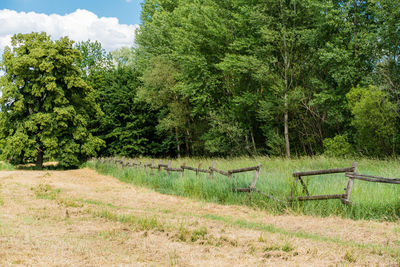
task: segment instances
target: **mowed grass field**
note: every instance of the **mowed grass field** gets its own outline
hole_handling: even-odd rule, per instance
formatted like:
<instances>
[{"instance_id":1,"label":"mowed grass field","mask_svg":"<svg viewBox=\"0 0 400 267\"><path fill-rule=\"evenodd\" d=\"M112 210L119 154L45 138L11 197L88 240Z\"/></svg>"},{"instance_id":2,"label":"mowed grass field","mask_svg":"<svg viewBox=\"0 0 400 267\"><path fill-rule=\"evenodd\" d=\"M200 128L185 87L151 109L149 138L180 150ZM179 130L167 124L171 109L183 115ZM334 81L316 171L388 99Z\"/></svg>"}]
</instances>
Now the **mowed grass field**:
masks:
<instances>
[{"instance_id":1,"label":"mowed grass field","mask_svg":"<svg viewBox=\"0 0 400 267\"><path fill-rule=\"evenodd\" d=\"M398 266L400 262L400 228L398 222L384 222L365 220L354 220L331 216L324 218L317 216L299 215L288 209L273 214L263 209L239 205L222 205L211 202L158 193L153 190L121 181L111 176L102 175L91 169L80 169L67 171L0 171L0 266L282 266ZM173 182L179 177L160 178L159 192L167 181ZM135 171L119 170L128 182ZM184 192L195 192L195 184L188 183ZM209 188L210 192L218 194L218 190ZM143 173L143 183L147 176ZM246 160L243 165L249 165Z\"/></svg>"},{"instance_id":2,"label":"mowed grass field","mask_svg":"<svg viewBox=\"0 0 400 267\"><path fill-rule=\"evenodd\" d=\"M234 193L232 188L248 187L254 176L254 172L234 174L233 179L214 173L214 179L210 180L207 174L196 174L190 171L186 171L182 179L179 173L172 173L169 177L165 171L155 172L151 175L149 169L139 168L123 168L114 164L95 161L88 162L86 166L96 170L103 174L109 174L123 181L150 188L162 193L176 195L223 204L246 205L262 209L274 214L293 213L326 217L333 215L345 218L387 221L398 221L400 214L400 185L375 183L355 180L351 197L352 205L348 206L343 205L340 200L326 200L289 203L285 200L289 197L293 184L292 172L311 170L352 167L353 161L358 163L357 173L393 178L400 177L400 160L342 159L328 158L322 157L289 159L260 157L258 158L215 159L199 159L185 158L171 161L171 166L177 168L184 163L188 166L196 167L201 163L202 168L207 168L215 162L218 169L226 170L254 166L260 163L262 167L259 180L256 188L283 201L277 202L256 193L252 194L251 199L244 193ZM304 177L311 195L338 194L343 194L348 180L342 172L341 174L334 174ZM140 161L149 163L151 159L138 159ZM302 193L299 184L297 190L298 194ZM156 165L160 160L154 160Z\"/></svg>"}]
</instances>

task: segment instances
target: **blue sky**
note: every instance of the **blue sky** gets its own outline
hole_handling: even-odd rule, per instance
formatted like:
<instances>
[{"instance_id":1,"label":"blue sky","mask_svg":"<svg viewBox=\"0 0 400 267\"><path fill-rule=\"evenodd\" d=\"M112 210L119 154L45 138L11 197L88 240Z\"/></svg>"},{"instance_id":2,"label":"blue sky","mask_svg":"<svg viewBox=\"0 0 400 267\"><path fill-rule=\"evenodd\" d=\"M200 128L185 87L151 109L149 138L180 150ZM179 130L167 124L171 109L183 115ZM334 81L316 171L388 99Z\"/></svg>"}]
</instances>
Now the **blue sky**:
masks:
<instances>
[{"instance_id":1,"label":"blue sky","mask_svg":"<svg viewBox=\"0 0 400 267\"><path fill-rule=\"evenodd\" d=\"M85 9L94 13L100 17L114 17L118 18L121 24L139 24L140 22L141 0L66 0L0 0L0 9L9 9L17 11L44 13L49 15L55 13L61 15L74 12L77 9Z\"/></svg>"},{"instance_id":2,"label":"blue sky","mask_svg":"<svg viewBox=\"0 0 400 267\"><path fill-rule=\"evenodd\" d=\"M106 50L110 51L124 47L129 47L134 45L136 32L140 24L141 0L0 0L0 55L5 47L10 45L11 37L15 34L20 33L45 32L54 39L58 39L65 36L77 42L89 40L93 41L98 40Z\"/></svg>"}]
</instances>

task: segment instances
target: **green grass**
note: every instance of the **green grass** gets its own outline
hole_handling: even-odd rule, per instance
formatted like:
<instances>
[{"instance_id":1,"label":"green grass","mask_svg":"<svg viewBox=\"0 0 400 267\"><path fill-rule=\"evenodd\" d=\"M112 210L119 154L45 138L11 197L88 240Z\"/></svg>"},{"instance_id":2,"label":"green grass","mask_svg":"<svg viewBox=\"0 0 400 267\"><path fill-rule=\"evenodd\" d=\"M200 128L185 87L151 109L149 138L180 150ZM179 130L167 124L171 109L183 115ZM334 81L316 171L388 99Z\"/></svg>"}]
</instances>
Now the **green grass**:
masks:
<instances>
[{"instance_id":1,"label":"green grass","mask_svg":"<svg viewBox=\"0 0 400 267\"><path fill-rule=\"evenodd\" d=\"M2 161L0 161L0 170L15 170L15 168L12 164Z\"/></svg>"},{"instance_id":2,"label":"green grass","mask_svg":"<svg viewBox=\"0 0 400 267\"><path fill-rule=\"evenodd\" d=\"M123 214L119 215L108 210L104 210L100 211L91 211L92 215L95 217L106 219L112 221L124 223L131 225L135 230L140 231L156 230L161 232L165 231L165 225L159 221L156 217L138 217L134 215L130 214Z\"/></svg>"},{"instance_id":3,"label":"green grass","mask_svg":"<svg viewBox=\"0 0 400 267\"><path fill-rule=\"evenodd\" d=\"M33 190L37 198L42 199L46 199L55 200L61 191L60 189L55 189L51 186L48 184L40 184L37 186L30 189Z\"/></svg>"},{"instance_id":4,"label":"green grass","mask_svg":"<svg viewBox=\"0 0 400 267\"><path fill-rule=\"evenodd\" d=\"M207 174L200 174L196 176L194 172L185 171L184 177L180 179L180 173L172 173L169 177L165 171L157 172L151 175L149 169L137 168L122 168L113 164L101 163L97 161L90 161L85 165L101 173L114 176L122 181L149 188L162 193L176 195L223 204L228 204L246 205L264 209L272 213L281 213L289 210L294 213L321 216L335 215L347 218L395 221L400 217L400 185L371 183L355 180L351 200L353 204L349 206L343 205L340 200L333 200L298 202L290 204L285 201L278 202L268 199L254 192L249 200L247 193L236 193L231 189L241 187L248 187L253 179L254 172L235 174L232 180L215 173L213 181L209 179ZM358 161L358 173L382 176L395 178L400 176L400 160L343 159L327 158L323 157L291 159L258 157L260 158L218 159L216 167L225 170L254 166L259 163L263 165L257 185L257 189L284 201L290 194L293 180L292 173L298 171L351 167L353 161ZM347 183L347 178L342 174L332 174L328 175L306 177L305 181L311 194L343 194ZM202 169L212 165L212 159L199 159L185 158L171 162L173 167L178 167L184 162L189 166L196 167L202 161ZM301 193L300 186L297 191Z\"/></svg>"}]
</instances>

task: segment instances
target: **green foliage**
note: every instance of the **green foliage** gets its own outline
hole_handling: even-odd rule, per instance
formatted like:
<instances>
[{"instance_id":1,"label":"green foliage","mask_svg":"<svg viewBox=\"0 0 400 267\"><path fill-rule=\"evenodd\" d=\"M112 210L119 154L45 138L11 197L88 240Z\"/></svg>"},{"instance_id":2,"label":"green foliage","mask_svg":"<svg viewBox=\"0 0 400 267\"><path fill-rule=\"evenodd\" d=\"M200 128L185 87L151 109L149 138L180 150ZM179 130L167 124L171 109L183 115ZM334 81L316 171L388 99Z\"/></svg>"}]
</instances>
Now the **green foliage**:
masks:
<instances>
[{"instance_id":1,"label":"green foliage","mask_svg":"<svg viewBox=\"0 0 400 267\"><path fill-rule=\"evenodd\" d=\"M249 144L247 138L246 131L236 122L229 117L225 115L212 113L210 116L211 120L210 124L211 128L203 137L206 140L204 145L206 150L215 155L240 155L244 153L249 152Z\"/></svg>"},{"instance_id":2,"label":"green foliage","mask_svg":"<svg viewBox=\"0 0 400 267\"><path fill-rule=\"evenodd\" d=\"M80 52L72 47L73 43L66 37L53 42L45 33L33 33L31 34L18 34L12 37L12 48L7 48L4 53L2 62L5 75L1 78L0 85L2 89L0 123L0 137L2 148L2 156L15 164L28 162L32 162L37 155L37 166L41 167L44 153L47 157L57 159L62 167L76 167L84 160L95 155L103 144L102 140L93 136L87 129L88 123L102 111L95 102L93 90L80 76L80 70L76 64L81 58Z\"/></svg>"},{"instance_id":3,"label":"green foliage","mask_svg":"<svg viewBox=\"0 0 400 267\"><path fill-rule=\"evenodd\" d=\"M354 154L354 150L352 146L348 141L348 140L347 136L343 135L337 135L333 138L327 138L323 140L324 152L325 155L333 157L349 157L353 155Z\"/></svg>"},{"instance_id":4,"label":"green foliage","mask_svg":"<svg viewBox=\"0 0 400 267\"><path fill-rule=\"evenodd\" d=\"M112 58L112 59L116 61L116 66L119 67L127 66L130 67L135 67L136 63L136 56L135 52L133 48L123 47L121 49L115 50L111 52Z\"/></svg>"},{"instance_id":5,"label":"green foliage","mask_svg":"<svg viewBox=\"0 0 400 267\"><path fill-rule=\"evenodd\" d=\"M85 76L89 76L93 72L101 70L108 70L112 68L112 58L111 54L106 52L102 47L100 42L96 41L93 42L89 40L77 43L75 47L80 51L82 56L82 60L78 61L77 63L80 68L82 72Z\"/></svg>"},{"instance_id":6,"label":"green foliage","mask_svg":"<svg viewBox=\"0 0 400 267\"><path fill-rule=\"evenodd\" d=\"M100 105L104 113L98 120L93 123L97 126L93 133L106 141L106 145L101 153L108 156L117 155L125 156L150 155L158 155L164 152L161 146L156 144L161 143L161 136L155 135L157 118L155 112L151 110L150 105L137 99L137 89L140 85L137 72L129 67L121 66L107 73L106 72L104 86L97 87L96 96L96 100Z\"/></svg>"},{"instance_id":7,"label":"green foliage","mask_svg":"<svg viewBox=\"0 0 400 267\"><path fill-rule=\"evenodd\" d=\"M231 146L239 138L243 144L233 150L235 155L264 153L275 155L282 155L282 139L288 148L297 154L315 154L323 152L323 140L344 131L350 124L350 112L346 102L346 94L354 86L373 83L377 62L385 62L375 44L380 40L377 21L392 5L388 3L380 7L378 3L367 1L277 1L273 0L257 1L230 0L224 1L207 0L201 2L194 0L180 1L148 0L144 2L142 15L143 23L137 35L137 61L139 70L143 73L142 95L146 95L147 101L160 107L159 129L175 141L176 149L180 151L180 144L185 144L187 154L203 155L207 153L215 155L232 155ZM394 30L386 23L381 33L389 36ZM393 49L397 46L392 42L388 45ZM284 136L284 128L288 129L288 135ZM236 135L230 141L229 133ZM389 25L396 24L394 19Z\"/></svg>"},{"instance_id":8,"label":"green foliage","mask_svg":"<svg viewBox=\"0 0 400 267\"><path fill-rule=\"evenodd\" d=\"M352 88L351 90L346 96L349 102L349 107L354 117L352 121L352 125L356 131L356 143L359 150L368 155L375 156L382 156L394 153L394 141L396 134L396 122L398 118L395 105L389 101L387 94L378 88L373 86L366 88L360 87Z\"/></svg>"},{"instance_id":9,"label":"green foliage","mask_svg":"<svg viewBox=\"0 0 400 267\"><path fill-rule=\"evenodd\" d=\"M16 48L22 56L23 49L36 57L25 56L17 63L3 67L7 71L25 65L24 74L42 74L40 83L32 83L29 76L18 80L9 75L1 83L16 87L23 86L46 96L45 106L49 111L55 101L65 101L47 96L65 85L71 90L72 83L82 83L79 88L89 85L96 91L89 94L104 112L104 117L97 110L81 117L57 102L57 120L70 118L65 129L72 130L70 123L79 128L73 138L83 138L84 129L89 129L92 146L86 146L84 150L91 153L101 145L94 136L104 139L107 145L101 151L102 155L151 155L176 156L287 155L314 155L319 154L342 155L351 150L348 143L340 147L343 132L358 153L373 156L385 156L400 153L397 115L400 109L399 18L400 5L398 1L382 0L375 1L287 0L259 0L255 1L235 0L144 0L142 11L142 25L137 30L135 46L107 53L97 41L80 42L76 46L82 58L74 52L58 61L68 65L64 71L42 58L55 59L58 51L49 44L40 49ZM4 132L3 136L12 146L4 145L4 155L15 162L32 161L43 148L34 148L38 141L31 135L46 134L38 128L46 128L52 118L42 112L32 116L29 123L11 125L12 133ZM45 158L58 158L53 152L61 144L57 134L47 134L41 141L47 149ZM21 104L32 100L23 95L2 100L4 109L8 106L18 109L33 109ZM65 165L75 165L88 156L74 157L72 152L63 159ZM62 144L64 151L77 151L79 146L64 140ZM382 94L368 88L369 93L357 94L353 88L366 88L370 86L382 90ZM79 67L81 79L62 79L77 72ZM64 124L51 126L58 131ZM13 53L10 49L6 58L12 57Z\"/></svg>"}]
</instances>

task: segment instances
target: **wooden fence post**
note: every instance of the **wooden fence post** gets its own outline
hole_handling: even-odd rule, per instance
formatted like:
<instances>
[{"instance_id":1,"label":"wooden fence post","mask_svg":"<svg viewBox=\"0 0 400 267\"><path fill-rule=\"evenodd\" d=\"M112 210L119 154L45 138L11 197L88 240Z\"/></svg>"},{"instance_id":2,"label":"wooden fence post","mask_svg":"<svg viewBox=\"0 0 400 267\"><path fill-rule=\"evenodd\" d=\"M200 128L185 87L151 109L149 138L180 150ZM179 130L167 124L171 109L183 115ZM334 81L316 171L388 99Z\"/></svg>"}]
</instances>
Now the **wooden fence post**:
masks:
<instances>
[{"instance_id":1,"label":"wooden fence post","mask_svg":"<svg viewBox=\"0 0 400 267\"><path fill-rule=\"evenodd\" d=\"M256 184L258 180L262 164L261 166L260 162L257 169L255 172L254 178L249 188L249 192L246 200L247 201L251 200L251 196L252 192L256 190Z\"/></svg>"},{"instance_id":2,"label":"wooden fence post","mask_svg":"<svg viewBox=\"0 0 400 267\"><path fill-rule=\"evenodd\" d=\"M161 172L161 168L162 160L159 160L158 171L159 172Z\"/></svg>"},{"instance_id":3,"label":"wooden fence post","mask_svg":"<svg viewBox=\"0 0 400 267\"><path fill-rule=\"evenodd\" d=\"M186 169L182 168L182 167L187 166L186 165L186 163L182 163L184 164L181 166L182 169L181 175L181 179L183 179L184 171Z\"/></svg>"},{"instance_id":4,"label":"wooden fence post","mask_svg":"<svg viewBox=\"0 0 400 267\"><path fill-rule=\"evenodd\" d=\"M351 205L351 203L350 199L354 182L354 178L350 177L349 176L349 180L346 188L345 189L345 198L342 198L341 200L343 204ZM355 175L357 171L357 162L353 162L352 167L353 168L352 173L353 174Z\"/></svg>"},{"instance_id":5,"label":"wooden fence post","mask_svg":"<svg viewBox=\"0 0 400 267\"><path fill-rule=\"evenodd\" d=\"M196 171L196 178L198 175L199 171L200 167L201 169L202 163L200 163L199 162L198 167Z\"/></svg>"},{"instance_id":6,"label":"wooden fence post","mask_svg":"<svg viewBox=\"0 0 400 267\"><path fill-rule=\"evenodd\" d=\"M170 174L170 170L169 170L171 167L171 162L169 159L168 164L167 171L168 177Z\"/></svg>"},{"instance_id":7,"label":"wooden fence post","mask_svg":"<svg viewBox=\"0 0 400 267\"><path fill-rule=\"evenodd\" d=\"M213 179L214 175L214 173L213 169L211 169L216 167L216 162L213 162L212 167L212 168L209 168L210 172L209 177L211 179Z\"/></svg>"},{"instance_id":8,"label":"wooden fence post","mask_svg":"<svg viewBox=\"0 0 400 267\"><path fill-rule=\"evenodd\" d=\"M259 163L257 170L256 170L254 178L251 185L250 184L250 189L254 190L256 186L256 184L258 180L260 173L262 165Z\"/></svg>"}]
</instances>

